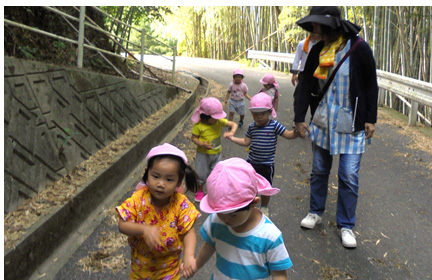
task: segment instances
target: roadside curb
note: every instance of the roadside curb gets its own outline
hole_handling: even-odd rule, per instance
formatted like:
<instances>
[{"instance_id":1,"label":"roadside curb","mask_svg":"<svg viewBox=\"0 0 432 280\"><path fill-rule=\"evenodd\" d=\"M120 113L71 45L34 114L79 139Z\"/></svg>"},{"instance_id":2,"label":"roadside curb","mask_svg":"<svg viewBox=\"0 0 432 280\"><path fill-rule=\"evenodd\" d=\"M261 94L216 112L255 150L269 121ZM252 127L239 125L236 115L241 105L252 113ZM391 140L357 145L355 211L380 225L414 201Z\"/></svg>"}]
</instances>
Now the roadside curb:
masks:
<instances>
[{"instance_id":1,"label":"roadside curb","mask_svg":"<svg viewBox=\"0 0 432 280\"><path fill-rule=\"evenodd\" d=\"M182 120L190 114L194 107L194 103L198 95L199 84L206 84L208 92L208 81L199 79L200 82L195 85L190 95L183 104L179 104L167 115L156 123L149 133L141 138L135 145L116 158L113 164L88 180L86 184L79 189L74 197L64 205L57 208L29 228L16 246L5 251L4 258L5 279L26 279L39 270L39 266L44 266L48 258L73 234L81 235L79 228L86 227L86 222L90 219L96 220L99 213L98 208L126 190L120 187L121 183L129 178L136 168L145 160L145 156L150 149L161 142L176 126ZM63 248L65 252L69 248Z\"/></svg>"}]
</instances>

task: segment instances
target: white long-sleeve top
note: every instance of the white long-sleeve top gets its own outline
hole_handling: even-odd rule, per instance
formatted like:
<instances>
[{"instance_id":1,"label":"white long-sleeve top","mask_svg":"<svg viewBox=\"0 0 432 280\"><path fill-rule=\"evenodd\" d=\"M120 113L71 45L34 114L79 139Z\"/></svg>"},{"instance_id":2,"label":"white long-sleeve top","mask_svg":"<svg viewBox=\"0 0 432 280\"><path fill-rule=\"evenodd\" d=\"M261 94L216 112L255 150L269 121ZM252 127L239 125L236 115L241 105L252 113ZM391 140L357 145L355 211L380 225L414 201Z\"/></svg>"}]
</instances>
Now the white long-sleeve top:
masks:
<instances>
[{"instance_id":1,"label":"white long-sleeve top","mask_svg":"<svg viewBox=\"0 0 432 280\"><path fill-rule=\"evenodd\" d=\"M292 65L292 69L290 71L291 73L296 74L303 71L308 55L308 54L311 49L318 41L309 40L308 52L306 53L303 49L306 39L302 39L299 43L296 49L296 51L294 61Z\"/></svg>"}]
</instances>

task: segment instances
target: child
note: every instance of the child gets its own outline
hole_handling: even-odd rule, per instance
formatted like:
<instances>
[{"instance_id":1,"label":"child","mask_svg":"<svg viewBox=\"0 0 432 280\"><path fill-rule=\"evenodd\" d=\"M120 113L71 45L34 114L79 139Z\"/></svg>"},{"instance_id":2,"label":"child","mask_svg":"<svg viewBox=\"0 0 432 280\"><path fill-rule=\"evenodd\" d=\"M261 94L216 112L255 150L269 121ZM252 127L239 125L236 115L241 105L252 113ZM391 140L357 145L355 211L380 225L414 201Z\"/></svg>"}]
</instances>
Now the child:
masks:
<instances>
[{"instance_id":1,"label":"child","mask_svg":"<svg viewBox=\"0 0 432 280\"><path fill-rule=\"evenodd\" d=\"M187 158L183 151L172 145L166 143L152 148L147 156L147 166L142 180L147 185L137 191L129 198L116 208L119 214L119 231L129 237L128 241L131 247L131 271L128 279L180 279L179 269L181 260L180 256L184 247L184 272L196 271L194 257L196 242L196 233L193 225L200 214L192 203L188 200L186 196L175 191L185 179L187 189L196 192L197 176L193 169L187 163Z\"/></svg>"},{"instance_id":2,"label":"child","mask_svg":"<svg viewBox=\"0 0 432 280\"><path fill-rule=\"evenodd\" d=\"M197 145L196 159L195 160L196 171L198 175L198 190L195 195L195 201L199 203L204 196L203 188L207 177L217 163L221 160L222 142L222 127L230 127L231 131L225 131L223 136L226 137L233 136L238 128L237 124L224 118L226 114L223 110L223 106L219 100L213 97L209 97L201 100L200 105L196 110L192 116L191 119L195 124L192 129L192 142Z\"/></svg>"},{"instance_id":3,"label":"child","mask_svg":"<svg viewBox=\"0 0 432 280\"><path fill-rule=\"evenodd\" d=\"M244 75L242 69L236 69L233 73L233 82L231 82L228 88L225 99L225 103L227 105L229 97L229 116L228 120L233 122L234 115L236 111L240 116L238 127L242 127L245 114L245 107L244 96L249 100L252 98L247 94L248 89L247 85L243 81Z\"/></svg>"},{"instance_id":4,"label":"child","mask_svg":"<svg viewBox=\"0 0 432 280\"><path fill-rule=\"evenodd\" d=\"M278 193L279 189L273 188L265 178L255 172L254 168L244 160L239 158L231 158L218 163L207 179L208 194L204 197L200 204L201 211L211 214L204 223L200 231L205 243L200 249L196 259L196 269L201 268L216 251L216 267L211 279L270 279L270 275L274 279L287 279L286 270L293 266L280 231L256 206L260 200L257 194L273 195ZM194 274L184 273L184 277L190 277Z\"/></svg>"},{"instance_id":5,"label":"child","mask_svg":"<svg viewBox=\"0 0 432 280\"><path fill-rule=\"evenodd\" d=\"M261 89L260 92L264 92L268 94L272 99L273 108L274 108L276 112L278 108L278 99L280 95L278 91L279 86L274 77L272 74L266 74L260 81L261 84L265 87Z\"/></svg>"},{"instance_id":6,"label":"child","mask_svg":"<svg viewBox=\"0 0 432 280\"><path fill-rule=\"evenodd\" d=\"M249 111L251 111L254 121L250 125L246 133L244 138L239 138L231 136L227 137L232 141L243 146L249 146L249 152L247 160L255 168L256 172L264 177L272 184L274 173L274 160L276 151L277 139L279 135L287 139L293 139L299 136L295 130L289 131L280 123L278 121L270 119L270 115L275 119L277 115L272 105L272 101L269 95L265 93L258 93L251 98ZM263 195L261 199L261 209L264 214L268 216L269 215L268 208L270 197Z\"/></svg>"}]
</instances>

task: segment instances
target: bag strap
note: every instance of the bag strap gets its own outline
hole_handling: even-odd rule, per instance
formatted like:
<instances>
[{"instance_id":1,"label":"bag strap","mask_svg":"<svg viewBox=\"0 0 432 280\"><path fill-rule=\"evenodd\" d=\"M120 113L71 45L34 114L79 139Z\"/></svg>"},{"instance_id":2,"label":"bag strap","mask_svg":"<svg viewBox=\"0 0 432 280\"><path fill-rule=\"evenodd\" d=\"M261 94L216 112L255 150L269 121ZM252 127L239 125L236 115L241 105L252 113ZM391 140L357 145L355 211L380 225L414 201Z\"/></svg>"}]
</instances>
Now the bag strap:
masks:
<instances>
[{"instance_id":1,"label":"bag strap","mask_svg":"<svg viewBox=\"0 0 432 280\"><path fill-rule=\"evenodd\" d=\"M319 96L322 98L324 96L328 89L336 74L336 73L340 67L355 48L360 42L365 41L361 38L359 38L354 45L353 44L349 50L338 64L334 70L321 91L321 93Z\"/></svg>"}]
</instances>

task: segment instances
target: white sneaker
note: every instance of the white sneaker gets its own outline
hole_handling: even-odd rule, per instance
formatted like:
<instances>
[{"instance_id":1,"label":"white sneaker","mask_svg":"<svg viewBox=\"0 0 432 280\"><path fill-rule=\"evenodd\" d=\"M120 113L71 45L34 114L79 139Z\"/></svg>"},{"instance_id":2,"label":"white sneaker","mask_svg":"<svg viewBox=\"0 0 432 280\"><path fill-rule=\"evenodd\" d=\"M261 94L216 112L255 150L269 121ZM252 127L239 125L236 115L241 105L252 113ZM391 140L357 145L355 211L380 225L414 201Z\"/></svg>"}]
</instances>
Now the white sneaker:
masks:
<instances>
[{"instance_id":1,"label":"white sneaker","mask_svg":"<svg viewBox=\"0 0 432 280\"><path fill-rule=\"evenodd\" d=\"M312 213L308 213L306 217L301 221L301 226L305 228L312 229L314 228L316 224L320 224L322 220L322 219L319 215Z\"/></svg>"},{"instance_id":2,"label":"white sneaker","mask_svg":"<svg viewBox=\"0 0 432 280\"><path fill-rule=\"evenodd\" d=\"M268 217L269 217L269 212L268 207L262 207L260 208L262 212L262 213Z\"/></svg>"},{"instance_id":3,"label":"white sneaker","mask_svg":"<svg viewBox=\"0 0 432 280\"><path fill-rule=\"evenodd\" d=\"M341 238L342 242L342 245L347 248L356 248L357 244L356 239L354 232L350 229L346 228L342 228L340 231Z\"/></svg>"}]
</instances>

